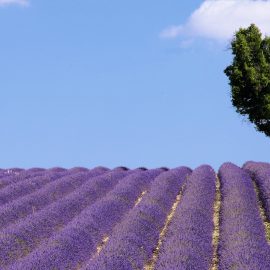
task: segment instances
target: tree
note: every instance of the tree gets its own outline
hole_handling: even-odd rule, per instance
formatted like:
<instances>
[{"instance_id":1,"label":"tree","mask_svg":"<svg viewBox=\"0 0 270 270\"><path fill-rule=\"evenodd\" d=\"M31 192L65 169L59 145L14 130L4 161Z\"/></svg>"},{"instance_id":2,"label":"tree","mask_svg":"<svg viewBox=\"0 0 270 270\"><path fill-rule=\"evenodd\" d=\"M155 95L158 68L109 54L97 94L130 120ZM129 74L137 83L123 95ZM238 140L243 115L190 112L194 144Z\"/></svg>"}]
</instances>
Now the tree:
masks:
<instances>
[{"instance_id":1,"label":"tree","mask_svg":"<svg viewBox=\"0 0 270 270\"><path fill-rule=\"evenodd\" d=\"M251 24L248 28L240 28L235 34L231 44L232 53L234 56L232 64L225 69L224 72L228 77L230 81L231 91L231 97L232 103L238 113L247 116L250 121L255 124L257 130L270 137L270 37L262 38L262 34L255 24Z\"/></svg>"}]
</instances>

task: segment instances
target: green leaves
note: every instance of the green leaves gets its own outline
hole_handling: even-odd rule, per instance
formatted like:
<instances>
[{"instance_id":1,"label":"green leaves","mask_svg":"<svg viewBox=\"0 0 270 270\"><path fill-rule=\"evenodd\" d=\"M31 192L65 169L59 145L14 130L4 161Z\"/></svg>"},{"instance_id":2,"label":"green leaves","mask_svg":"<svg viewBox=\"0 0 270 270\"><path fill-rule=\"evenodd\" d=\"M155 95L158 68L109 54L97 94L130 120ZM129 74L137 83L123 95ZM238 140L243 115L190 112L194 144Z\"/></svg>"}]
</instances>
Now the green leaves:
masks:
<instances>
[{"instance_id":1,"label":"green leaves","mask_svg":"<svg viewBox=\"0 0 270 270\"><path fill-rule=\"evenodd\" d=\"M224 72L228 77L230 81L231 91L231 97L232 103L238 113L247 116L250 121L255 124L257 130L266 134L266 136L270 136L270 37L266 37L262 40L262 34L255 24L251 24L247 29L241 28L235 33L234 38L231 43L232 54L234 56L232 64L227 67Z\"/></svg>"}]
</instances>

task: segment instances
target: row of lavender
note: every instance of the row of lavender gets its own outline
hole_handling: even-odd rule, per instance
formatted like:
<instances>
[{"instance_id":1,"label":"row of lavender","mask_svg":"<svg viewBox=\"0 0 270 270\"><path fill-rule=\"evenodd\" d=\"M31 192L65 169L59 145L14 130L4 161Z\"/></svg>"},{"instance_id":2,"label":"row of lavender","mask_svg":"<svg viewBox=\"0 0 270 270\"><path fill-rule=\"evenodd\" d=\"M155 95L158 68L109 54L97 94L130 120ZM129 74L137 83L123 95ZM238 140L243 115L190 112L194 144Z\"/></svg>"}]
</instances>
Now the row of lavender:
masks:
<instances>
[{"instance_id":1,"label":"row of lavender","mask_svg":"<svg viewBox=\"0 0 270 270\"><path fill-rule=\"evenodd\" d=\"M221 182L222 205L220 215L220 234L218 246L218 269L222 270L229 269L270 269L270 250L266 240L264 226L259 211L257 197L252 182L252 176L261 188L266 212L269 218L269 207L270 170L269 164L249 162L244 165L244 170L230 163L225 163L220 169L218 175ZM210 218L212 214L210 210L214 199L213 174L205 169L204 174L200 168L193 172L180 205L176 211L174 219L168 231L168 235L163 243L155 269L211 269L211 260L213 253L213 247L211 244L211 234L213 231L213 224ZM198 178L195 177L198 172Z\"/></svg>"},{"instance_id":2,"label":"row of lavender","mask_svg":"<svg viewBox=\"0 0 270 270\"><path fill-rule=\"evenodd\" d=\"M253 177L257 184L259 188L261 197L262 199L263 206L266 211L266 215L269 221L270 219L270 164L261 162L260 163L256 162L248 162L244 164L243 168Z\"/></svg>"},{"instance_id":3,"label":"row of lavender","mask_svg":"<svg viewBox=\"0 0 270 270\"><path fill-rule=\"evenodd\" d=\"M219 171L219 175L221 182L221 190L222 198L219 247L218 251L219 261L219 270L236 269L256 269L261 270L270 269L270 250L266 238L263 222L259 210L257 198L252 181L251 174L244 170L232 164L228 163L222 166Z\"/></svg>"},{"instance_id":4,"label":"row of lavender","mask_svg":"<svg viewBox=\"0 0 270 270\"><path fill-rule=\"evenodd\" d=\"M26 191L26 195L15 201L3 205L0 209L4 222L9 225L0 230L0 246L4 248L0 248L1 267L5 267L31 252L45 240L81 212L84 208L93 203L113 188L118 181L133 172L119 169L109 171L103 168L97 168L92 170L76 170L65 176L61 177L56 181L53 178L50 183L44 184L45 186L30 194ZM33 180L35 184L37 179L29 178L14 184L9 185L3 191L7 189L16 190L17 185L25 183L27 187ZM40 185L45 182L43 178L37 181ZM35 211L31 212L34 205ZM49 176L44 179L51 179ZM19 221L14 223L17 219Z\"/></svg>"},{"instance_id":5,"label":"row of lavender","mask_svg":"<svg viewBox=\"0 0 270 270\"><path fill-rule=\"evenodd\" d=\"M128 212L124 219L115 226L111 234L110 240L107 246L102 250L100 254L96 259L87 261L82 269L117 269L122 270L127 269L143 269L145 262L151 259L154 250L159 240L159 234L165 222L167 216L177 195L183 186L191 172L188 168L180 167L179 169L175 169L161 175L155 179L149 192L143 199L139 205Z\"/></svg>"},{"instance_id":6,"label":"row of lavender","mask_svg":"<svg viewBox=\"0 0 270 270\"><path fill-rule=\"evenodd\" d=\"M56 267L59 269L73 269L95 252L97 246L101 241L104 235L110 233L111 229L123 216L127 212L133 207L136 200L145 189L148 189L150 184L156 176L163 171L158 169L133 173L122 180L106 195L95 203L88 206L61 230L60 232L53 235L31 253L27 256L13 264L9 269L41 269L52 269Z\"/></svg>"},{"instance_id":7,"label":"row of lavender","mask_svg":"<svg viewBox=\"0 0 270 270\"><path fill-rule=\"evenodd\" d=\"M70 175L51 182L32 194L21 197L20 202L22 203L33 202L40 206L47 207L33 214L29 215L24 219L19 219L17 223L13 223L1 230L1 244L2 250L0 248L1 266L5 267L30 253L46 239L50 238L58 226L65 226L71 219L75 225L75 233L76 231L77 222L83 220L83 215L79 215L85 208L84 215L86 218L91 211L95 218L91 218L96 222L96 217L103 213L103 218L98 222L102 223L108 213L104 211L110 211L110 207L114 206L119 208L118 215L125 210L125 202L129 200L134 196L137 197L142 188L147 188L153 177L165 170L159 169L145 172L140 169L127 171L119 169L104 174L104 169L96 169L87 173L87 181L83 179L86 175ZM111 190L120 181L124 183L119 183L104 203L95 204L89 211L88 207ZM70 189L74 184L78 186L78 182L81 186L80 188L73 187L73 192L63 197L65 188ZM59 194L54 193L53 200L48 200L48 197L54 189L59 189ZM10 204L6 204L1 207L11 210ZM25 179L24 184L32 181L28 179ZM101 176L93 177L93 175L103 173ZM18 182L7 187L16 186ZM114 205L119 200L120 205ZM26 207L25 212L30 211ZM74 233L71 229L70 234ZM54 245L55 240L51 241ZM81 182L85 182L82 186ZM13 210L13 214L17 215ZM88 224L86 219L86 226Z\"/></svg>"},{"instance_id":8,"label":"row of lavender","mask_svg":"<svg viewBox=\"0 0 270 270\"><path fill-rule=\"evenodd\" d=\"M65 196L79 187L88 179L108 171L107 169L99 167L90 171L83 169L70 170L62 172L48 171L40 173L27 172L16 176L7 177L0 179L0 183L5 184L5 188L0 189L0 229L3 228L19 219L23 218L35 211L41 210L42 208L59 199Z\"/></svg>"},{"instance_id":9,"label":"row of lavender","mask_svg":"<svg viewBox=\"0 0 270 270\"><path fill-rule=\"evenodd\" d=\"M140 170L126 171L120 169L113 171L102 168L90 171L78 172L68 175L68 171L58 171L59 175L49 183L44 180L36 181L39 185L30 185L31 181L25 177L24 183L31 189L24 193L11 187L20 184L19 180L6 185L1 196L7 200L8 188L12 195L9 202L4 201L0 211L4 220L0 229L0 268L8 269L143 269L151 261L153 253L160 239L160 233L177 195L182 190L183 196L169 227L155 263L155 269L210 269L213 252L212 239L213 227L213 206L215 195L215 172L208 166L202 166L191 172L186 166L165 172L161 169L145 171ZM219 269L270 269L269 247L266 242L265 234L252 183L251 176L257 181L263 195L265 208L268 215L270 176L270 164L249 162L244 165L244 170L230 163L224 164L219 171L221 185L222 201L220 227L220 239L218 249ZM110 240L98 256L94 256L98 245L107 234ZM138 206L133 205L143 191L148 191ZM33 214L27 205L36 204L37 212ZM26 218L21 219L19 213L23 213ZM50 195L55 189L56 193L51 198ZM12 209L18 209L16 214ZM34 172L41 174L41 170ZM33 179L42 175L35 175Z\"/></svg>"},{"instance_id":10,"label":"row of lavender","mask_svg":"<svg viewBox=\"0 0 270 270\"><path fill-rule=\"evenodd\" d=\"M76 192L82 196L70 201L69 195L62 198L66 201L65 205L60 199L41 210L14 224L13 223L1 230L1 246L4 247L0 250L1 264L2 267L13 269L31 269L36 266L40 269L49 269L54 266L71 267L71 264L80 263L89 257L89 249L92 243L92 253L95 252L97 244L101 241L103 235L108 234L124 215L134 207L134 203L143 190L148 190L152 181L155 179L155 183L151 187L156 187L156 195L155 189L151 188L153 198L156 202L163 201L169 210L170 204L167 200L165 191L171 192L171 200L173 200L178 191L177 186L181 184L185 179L187 174L191 172L189 168L180 168L161 174L161 178L155 177L165 170L160 169L143 172L139 170L126 172L125 181L121 181L117 186L102 199L91 205L91 201L82 212L79 208L79 211L69 219L62 219L71 214L74 204L82 204L80 198L93 198L88 195L96 195L98 190L93 190L93 186L101 185L102 181L101 177L91 180L90 184L92 191L84 185L80 188L70 194L72 198ZM65 228L59 233L54 233L55 227L60 219ZM40 190L32 195L38 201L41 197L40 191L47 195L48 187ZM114 180L111 173L107 180L107 186L113 188ZM79 243L84 243L88 236L88 240L86 245L79 245ZM63 182L64 178L60 178L62 181L58 180L57 185ZM22 197L22 200L29 199L27 195ZM77 240L78 245L74 244L74 239ZM47 186L55 185L54 181ZM70 260L67 260L67 255L70 255ZM109 215L111 219L106 219ZM166 218L167 210L164 215ZM131 173L131 177L127 175Z\"/></svg>"},{"instance_id":11,"label":"row of lavender","mask_svg":"<svg viewBox=\"0 0 270 270\"><path fill-rule=\"evenodd\" d=\"M257 199L250 174L231 163L227 163L220 167L218 175L221 182L222 205L220 215L220 235L218 247L218 269L259 269L263 270L270 269L270 251L266 241L263 223L259 212ZM183 197L171 223L168 229L166 237L163 242L159 251L158 258L152 269L163 270L168 269L211 269L213 253L212 237L214 227L213 220L213 207L215 195L215 172L208 166L202 166L193 171L187 183ZM159 205L148 209L150 204L146 196L143 204L128 215L125 220L117 225L112 233L110 241L97 258L89 261L82 269L87 270L108 269L144 269L151 269L146 267L158 242L158 233L164 223L164 213L168 212L168 208L162 213ZM270 173L267 169L269 165L264 165L265 186L269 188ZM168 205L172 204L171 198L167 196ZM253 163L254 167L262 165ZM270 198L265 192L265 198Z\"/></svg>"}]
</instances>

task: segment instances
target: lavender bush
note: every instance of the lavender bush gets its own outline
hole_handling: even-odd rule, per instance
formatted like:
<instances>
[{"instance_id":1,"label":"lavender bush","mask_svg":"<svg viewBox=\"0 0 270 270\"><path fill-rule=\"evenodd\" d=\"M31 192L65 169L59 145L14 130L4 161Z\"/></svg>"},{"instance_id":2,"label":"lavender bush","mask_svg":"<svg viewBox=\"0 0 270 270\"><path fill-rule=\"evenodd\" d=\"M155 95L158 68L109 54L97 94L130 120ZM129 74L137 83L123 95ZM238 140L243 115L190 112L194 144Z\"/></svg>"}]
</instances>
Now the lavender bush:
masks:
<instances>
[{"instance_id":1,"label":"lavender bush","mask_svg":"<svg viewBox=\"0 0 270 270\"><path fill-rule=\"evenodd\" d=\"M88 265L83 268L85 270L99 270L97 269L108 270L115 269L122 270L143 269L144 264L151 258L154 249L158 242L160 232L165 222L166 218L181 187L187 178L191 171L191 170L185 167L181 167L164 173L163 173L156 178L152 184L149 193L146 195L138 206L133 208L125 217L124 221L119 223L114 229L107 246L103 249L98 257L94 261L90 260Z\"/></svg>"},{"instance_id":2,"label":"lavender bush","mask_svg":"<svg viewBox=\"0 0 270 270\"><path fill-rule=\"evenodd\" d=\"M128 171L117 170L98 176L85 183L73 192L65 197L53 203L41 210L31 215L17 223L11 225L0 231L0 269L15 261L19 258L27 255L43 241L50 236L82 211L83 209L102 197L116 185L120 179L131 173Z\"/></svg>"},{"instance_id":3,"label":"lavender bush","mask_svg":"<svg viewBox=\"0 0 270 270\"><path fill-rule=\"evenodd\" d=\"M175 269L183 270L187 269L200 270L206 270L210 269L213 251L212 244L212 235L214 227L213 220L213 210L215 195L215 184L216 176L214 171L209 165L203 165L193 171L188 181L182 198L175 212L175 215L168 229L165 240L161 246L158 260L155 269L158 270L177 270Z\"/></svg>"},{"instance_id":4,"label":"lavender bush","mask_svg":"<svg viewBox=\"0 0 270 270\"><path fill-rule=\"evenodd\" d=\"M255 181L259 188L262 201L266 216L267 216L268 220L270 220L270 165L269 163L255 162L248 162L244 164L243 169L244 169L249 172L251 176Z\"/></svg>"},{"instance_id":5,"label":"lavender bush","mask_svg":"<svg viewBox=\"0 0 270 270\"><path fill-rule=\"evenodd\" d=\"M31 177L15 183L13 183L4 188L0 189L0 206L1 206L18 198L22 196L24 196L33 192L46 185L47 184L56 180L60 177L66 174L66 172L54 173L43 172L42 175L34 176L36 177Z\"/></svg>"},{"instance_id":6,"label":"lavender bush","mask_svg":"<svg viewBox=\"0 0 270 270\"><path fill-rule=\"evenodd\" d=\"M28 256L23 259L18 261L7 269L23 269L27 270L36 269L73 269L83 261L94 253L98 244L102 239L104 235L110 233L113 227L122 217L126 212L134 206L134 203L143 190L149 186L151 182L162 170L139 171L128 176L116 185L114 189L110 192L104 198L87 208L78 215L61 231L53 236L47 241Z\"/></svg>"},{"instance_id":7,"label":"lavender bush","mask_svg":"<svg viewBox=\"0 0 270 270\"><path fill-rule=\"evenodd\" d=\"M63 172L67 171L67 169L60 167L54 167L46 170L48 171L46 172L55 172L56 173Z\"/></svg>"},{"instance_id":8,"label":"lavender bush","mask_svg":"<svg viewBox=\"0 0 270 270\"><path fill-rule=\"evenodd\" d=\"M9 185L18 183L24 180L35 177L36 176L41 176L45 174L47 172L45 171L35 171L37 172L30 170L24 170L17 172L17 169L8 169L7 171L6 169L2 178L0 178L0 190Z\"/></svg>"},{"instance_id":9,"label":"lavender bush","mask_svg":"<svg viewBox=\"0 0 270 270\"><path fill-rule=\"evenodd\" d=\"M216 174L210 166L204 164L193 171L184 166L174 169L162 168L151 170L141 167L132 171L125 167L118 167L112 170L102 167L91 169L80 167L66 169L57 167L48 169L34 168L27 170L14 168L8 169L0 169L0 270L157 270L212 270L213 252L215 256L216 270L270 270L270 247L267 243L263 221L260 215L257 198L251 177L257 183L269 219L269 199L270 163L254 162L245 162L242 169L231 163L223 163L218 173L221 184L221 200L218 247L213 246L214 229L213 222ZM178 195L182 191L182 197Z\"/></svg>"},{"instance_id":10,"label":"lavender bush","mask_svg":"<svg viewBox=\"0 0 270 270\"><path fill-rule=\"evenodd\" d=\"M6 175L15 175L15 174L17 175L24 172L25 172L29 171L21 168L10 168L8 169L1 169L1 173L2 172Z\"/></svg>"},{"instance_id":11,"label":"lavender bush","mask_svg":"<svg viewBox=\"0 0 270 270\"><path fill-rule=\"evenodd\" d=\"M263 270L270 269L270 252L265 235L264 226L259 212L256 195L251 179L248 173L242 169L231 163L224 163L219 170L219 175L221 183L221 191L222 195L221 210L220 235L220 242L218 250L219 262L219 270L237 269L258 270Z\"/></svg>"},{"instance_id":12,"label":"lavender bush","mask_svg":"<svg viewBox=\"0 0 270 270\"><path fill-rule=\"evenodd\" d=\"M108 169L100 168L96 168L88 172L74 172L74 173L66 171L67 175L61 177L55 181L49 183L35 192L34 192L16 200L6 204L0 207L0 229L7 227L8 224L13 223L17 220L21 219L34 212L38 211L52 203L62 198L73 191L84 183L91 178L99 175L109 171Z\"/></svg>"}]
</instances>

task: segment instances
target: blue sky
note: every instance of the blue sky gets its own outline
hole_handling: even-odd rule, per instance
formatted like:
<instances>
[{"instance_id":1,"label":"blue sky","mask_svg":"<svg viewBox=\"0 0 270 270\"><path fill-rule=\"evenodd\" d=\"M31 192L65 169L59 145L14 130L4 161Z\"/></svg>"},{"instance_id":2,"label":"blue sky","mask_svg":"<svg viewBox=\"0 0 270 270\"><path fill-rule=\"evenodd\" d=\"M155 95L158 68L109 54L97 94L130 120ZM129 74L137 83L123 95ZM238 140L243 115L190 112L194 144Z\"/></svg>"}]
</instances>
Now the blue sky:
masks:
<instances>
[{"instance_id":1,"label":"blue sky","mask_svg":"<svg viewBox=\"0 0 270 270\"><path fill-rule=\"evenodd\" d=\"M0 144L0 168L21 167L25 168L62 166L67 168L77 166L93 167L100 165L111 168L122 165L132 168L143 166L150 168L165 166L170 168L183 165L193 168L206 163L217 169L223 162L230 161L240 165L249 160L269 162L269 138L255 130L253 126L236 113L230 102L230 89L223 71L232 59L228 40L240 24L244 26L256 21L264 33L268 33L270 21L264 18L263 12L270 9L270 1L257 1L256 10L250 1L231 1L229 6L222 0L213 7L209 1L195 0L147 1L143 0L129 1L120 0L108 1L103 0L51 1L40 0L22 1L0 0L0 91L1 95L0 118L1 123ZM237 8L243 10L240 17ZM221 29L211 27L219 24ZM232 15L228 21L228 13Z\"/></svg>"}]
</instances>

